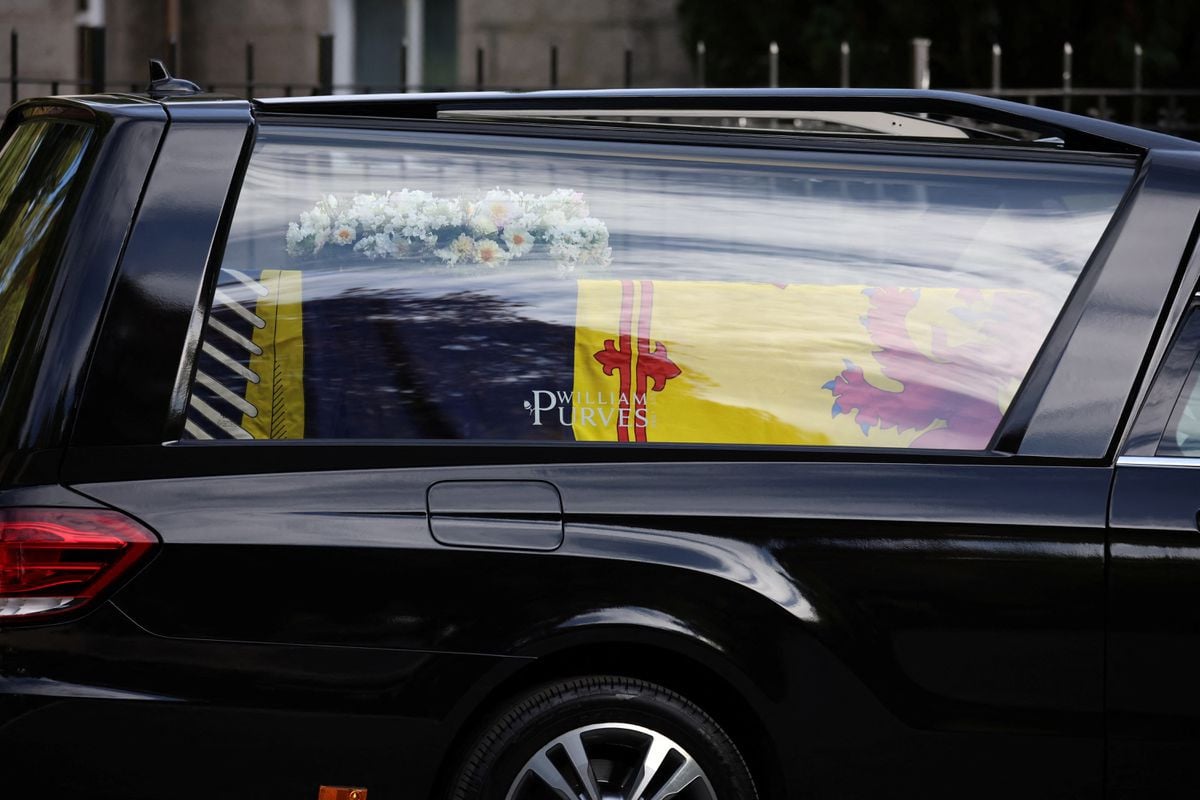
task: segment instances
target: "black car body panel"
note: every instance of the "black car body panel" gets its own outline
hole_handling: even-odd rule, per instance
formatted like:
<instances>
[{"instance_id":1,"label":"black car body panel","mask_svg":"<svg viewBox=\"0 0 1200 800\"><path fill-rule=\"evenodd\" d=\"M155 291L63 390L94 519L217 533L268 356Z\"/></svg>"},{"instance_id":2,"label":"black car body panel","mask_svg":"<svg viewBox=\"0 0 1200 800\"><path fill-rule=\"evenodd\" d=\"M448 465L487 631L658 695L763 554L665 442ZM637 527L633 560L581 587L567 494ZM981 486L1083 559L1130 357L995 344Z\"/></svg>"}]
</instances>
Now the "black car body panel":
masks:
<instances>
[{"instance_id":1,"label":"black car body panel","mask_svg":"<svg viewBox=\"0 0 1200 800\"><path fill-rule=\"evenodd\" d=\"M710 710L740 744L765 797L1069 797L1194 795L1199 703L1188 670L1196 661L1194 470L1157 463L1154 452L1200 342L1182 323L1194 288L1200 147L1177 139L1050 111L942 92L597 92L232 101L78 99L109 125L65 249L61 299L31 381L3 395L5 421L0 507L115 508L154 531L163 543L135 575L79 616L0 627L0 750L17 765L5 784L65 797L292 797L313 795L318 785L368 786L380 798L438 796L464 746L500 702L554 677L621 673L670 685ZM991 122L1020 122L1067 144L1064 151L1035 147L650 131L497 122L499 135L713 143L900 153L1122 164L1134 178L986 451L981 452L669 444L561 446L525 442L331 441L200 442L181 438L209 300L256 132L277 123L436 131L438 111L511 108L690 108L702 101L715 107L964 112ZM556 490L562 507L490 507L480 484ZM469 520L482 534L462 547L439 542L438 516ZM430 488L462 481L464 505L443 505ZM79 731L85 743L63 752L64 732ZM1118 451L1155 463L1117 462Z\"/></svg>"},{"instance_id":2,"label":"black car body panel","mask_svg":"<svg viewBox=\"0 0 1200 800\"><path fill-rule=\"evenodd\" d=\"M193 321L203 283L203 269L213 248L219 246L218 225L252 129L249 104L223 101L211 103L184 103L171 107L171 125L159 159L173 168L154 172L113 292L105 329L99 337L94 376L79 411L75 440L84 445L137 442L143 435L165 440L165 427L151 428L172 405L172 395L180 370L181 343L197 337L199 321ZM133 382L141 388L133 397L123 390Z\"/></svg>"},{"instance_id":3,"label":"black car body panel","mask_svg":"<svg viewBox=\"0 0 1200 800\"><path fill-rule=\"evenodd\" d=\"M1197 746L1197 725L1200 720L1200 702L1188 667L1200 652L1200 636L1192 610L1196 595L1196 473L1192 467L1127 462L1118 467L1113 494L1110 581L1111 622L1110 645L1110 681L1107 695L1113 763L1113 796L1186 797L1194 788L1199 777L1191 755Z\"/></svg>"},{"instance_id":4,"label":"black car body panel","mask_svg":"<svg viewBox=\"0 0 1200 800\"><path fill-rule=\"evenodd\" d=\"M105 301L141 199L142 190L166 126L166 114L160 105L136 98L97 98L88 106L53 101L47 106L31 103L15 106L6 124L10 129L29 111L45 108L83 115L103 133L90 163L91 178L78 201L59 262L73 267L56 269L50 311L36 340L25 344L25 364L20 364L5 389L5 407L28 409L28 414L5 415L3 483L56 483L74 407L80 393L97 325L102 316Z\"/></svg>"},{"instance_id":5,"label":"black car body panel","mask_svg":"<svg viewBox=\"0 0 1200 800\"><path fill-rule=\"evenodd\" d=\"M1085 468L815 464L743 464L734 474L723 464L404 469L358 473L260 476L248 495L244 477L78 485L79 491L136 515L171 543L138 581L113 601L124 613L152 633L173 638L491 654L532 659L650 656L712 673L753 707L757 723L773 734L780 763L796 766L787 783L806 793L868 796L886 783L916 786L943 758L955 731L980 736L980 751L959 753L963 777L988 772L997 797L1069 763L1054 780L1064 791L1098 791L1102 753L1103 531L1108 474ZM562 492L567 534L562 548L546 554L444 549L431 540L424 505L427 487L445 480L549 480ZM785 756L799 747L827 765L838 760L833 730L875 742L870 763L858 748L842 769L816 772ZM1018 512L994 501L1000 486L1027 499ZM427 699L424 693L396 697L398 713ZM228 588L217 598L205 589L216 571ZM344 594L324 576L347 576ZM697 499L695 486L723 486ZM338 531L338 548L327 545L330 530ZM1004 738L1010 749L982 741ZM895 518L902 497L907 516Z\"/></svg>"}]
</instances>

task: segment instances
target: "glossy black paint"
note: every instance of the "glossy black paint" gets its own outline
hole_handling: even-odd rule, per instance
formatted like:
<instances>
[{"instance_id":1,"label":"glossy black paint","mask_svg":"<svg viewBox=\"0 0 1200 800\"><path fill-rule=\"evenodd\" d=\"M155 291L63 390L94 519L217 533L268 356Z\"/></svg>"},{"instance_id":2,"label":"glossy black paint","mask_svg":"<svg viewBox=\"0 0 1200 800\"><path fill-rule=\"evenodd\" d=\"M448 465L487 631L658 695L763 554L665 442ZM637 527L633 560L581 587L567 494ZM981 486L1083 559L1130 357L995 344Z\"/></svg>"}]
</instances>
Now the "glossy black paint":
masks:
<instances>
[{"instance_id":1,"label":"glossy black paint","mask_svg":"<svg viewBox=\"0 0 1200 800\"><path fill-rule=\"evenodd\" d=\"M537 659L602 647L635 673L657 659L679 671L709 669L751 709L751 724L770 731L772 754L796 796L867 797L883 785L940 795L927 785L928 770L942 769L948 788L989 775L976 794L999 797L1034 779L1080 797L1099 790L1101 769L1103 509L1108 490L1107 471L1085 468L937 465L746 464L734 473L721 463L683 465L611 465L397 470L88 484L75 487L83 494L128 511L161 533L168 544L154 564L113 603L146 631L170 641L217 640L426 653L484 653L505 659ZM567 524L564 544L552 553L444 548L431 537L425 511L427 490L446 479L548 481L560 489ZM235 659L227 676L199 699L220 706L245 701ZM417 686L372 711L415 716L426 694ZM480 682L490 686L515 667L507 663ZM1027 498L1018 511L1000 499L1009 491ZM174 677L195 691L198 674ZM955 767L938 766L949 752L957 753ZM453 716L475 710L473 705L441 712ZM324 679L313 673L307 685L317 690Z\"/></svg>"},{"instance_id":2,"label":"glossy black paint","mask_svg":"<svg viewBox=\"0 0 1200 800\"><path fill-rule=\"evenodd\" d=\"M1110 783L1113 797L1191 797L1200 791L1200 772L1192 755L1200 746L1200 696L1191 667L1200 659L1200 621L1197 616L1200 545L1200 472L1194 459L1177 457L1178 450L1162 434L1178 411L1188 377L1200 355L1200 316L1194 297L1142 406L1117 469L1111 501L1108 599L1110 610L1107 705L1109 715Z\"/></svg>"},{"instance_id":3,"label":"glossy black paint","mask_svg":"<svg viewBox=\"0 0 1200 800\"><path fill-rule=\"evenodd\" d=\"M169 105L171 121L158 159L164 168L153 171L100 335L86 394L81 401L74 443L96 445L168 439L166 419L181 406L175 388L190 381L191 361L180 361L187 342L195 343L204 318L200 300L205 272L213 247L219 245L217 228L252 130L248 104L231 101L194 101Z\"/></svg>"},{"instance_id":4,"label":"glossy black paint","mask_svg":"<svg viewBox=\"0 0 1200 800\"><path fill-rule=\"evenodd\" d=\"M519 481L506 478L497 480L444 481L431 484L426 492L426 512L430 534L440 545L544 551L552 551L562 546L564 539L564 525L561 495L554 484L544 481Z\"/></svg>"},{"instance_id":5,"label":"glossy black paint","mask_svg":"<svg viewBox=\"0 0 1200 800\"><path fill-rule=\"evenodd\" d=\"M1200 509L1200 473L1195 466L1120 465L1113 493L1109 591L1110 625L1108 706L1110 719L1112 796L1121 798L1151 796L1169 798L1194 797L1200 789L1200 772L1194 754L1200 746L1200 693L1193 669L1200 659L1200 626L1196 617L1200 595L1200 532L1197 528L1197 513Z\"/></svg>"},{"instance_id":6,"label":"glossy black paint","mask_svg":"<svg viewBox=\"0 0 1200 800\"><path fill-rule=\"evenodd\" d=\"M84 117L103 134L89 166L90 177L77 203L51 293L51 310L34 340L26 343L23 357L35 373L4 387L0 419L4 420L0 437L0 485L57 483L59 466L97 328L147 177L165 127L166 115L161 106L140 98L93 98L86 104L68 100L26 101L13 107L3 133L29 110L47 106Z\"/></svg>"},{"instance_id":7,"label":"glossy black paint","mask_svg":"<svg viewBox=\"0 0 1200 800\"><path fill-rule=\"evenodd\" d=\"M85 616L53 624L0 628L0 751L22 766L5 787L46 790L48 779L60 797L310 797L318 784L367 785L375 798L435 796L478 722L521 689L551 678L608 671L666 682L712 712L742 746L767 798L1102 796L1107 777L1131 797L1157 786L1130 752L1159 767L1194 746L1187 728L1200 712L1180 661L1163 674L1150 664L1195 658L1196 606L1189 558L1144 557L1146 547L1189 553L1197 519L1189 475L1113 470L1113 452L1130 433L1132 404L1172 392L1161 375L1178 375L1189 328L1168 348L1194 282L1199 150L1187 143L1086 118L943 93L679 92L277 101L257 104L260 125L283 113L327 125L329 115L391 117L371 124L440 126L415 119L446 104L563 103L741 102L908 109L922 104L1021 117L1101 155L1062 152L1059 158L1137 158L1139 175L988 453L919 453L783 448L486 445L413 443L179 443L177 437L203 306L256 122L247 103L206 99L152 105L170 119L100 325L82 318L65 367L72 390L49 404L74 428L64 457L61 429L29 488L4 471L0 505L101 505L122 509L158 532L165 543L143 571ZM519 508L495 502L494 486L540 492ZM562 538L528 551L512 540L549 528ZM436 535L445 519L469 523L470 542ZM100 732L65 754L63 731ZM847 140L819 146L877 151L888 144ZM440 492L485 481L488 494ZM953 150L963 158L997 149L966 145ZM1011 158L1057 157L1040 146ZM1148 642L1162 658L1140 661ZM1109 494L1116 531L1108 541Z\"/></svg>"}]
</instances>

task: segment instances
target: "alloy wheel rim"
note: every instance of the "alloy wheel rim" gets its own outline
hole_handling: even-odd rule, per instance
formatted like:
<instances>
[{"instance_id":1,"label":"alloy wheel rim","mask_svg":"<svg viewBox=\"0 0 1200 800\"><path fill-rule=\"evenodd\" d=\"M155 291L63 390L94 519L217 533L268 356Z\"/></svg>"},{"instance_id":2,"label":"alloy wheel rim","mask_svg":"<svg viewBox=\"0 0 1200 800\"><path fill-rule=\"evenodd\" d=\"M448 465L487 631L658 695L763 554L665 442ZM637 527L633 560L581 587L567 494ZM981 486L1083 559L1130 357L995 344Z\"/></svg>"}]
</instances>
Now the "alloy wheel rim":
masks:
<instances>
[{"instance_id":1,"label":"alloy wheel rim","mask_svg":"<svg viewBox=\"0 0 1200 800\"><path fill-rule=\"evenodd\" d=\"M604 723L579 727L559 736L539 749L517 774L506 796L506 800L659 800L716 800L716 795L700 764L679 744L661 733L641 726L623 723Z\"/></svg>"}]
</instances>

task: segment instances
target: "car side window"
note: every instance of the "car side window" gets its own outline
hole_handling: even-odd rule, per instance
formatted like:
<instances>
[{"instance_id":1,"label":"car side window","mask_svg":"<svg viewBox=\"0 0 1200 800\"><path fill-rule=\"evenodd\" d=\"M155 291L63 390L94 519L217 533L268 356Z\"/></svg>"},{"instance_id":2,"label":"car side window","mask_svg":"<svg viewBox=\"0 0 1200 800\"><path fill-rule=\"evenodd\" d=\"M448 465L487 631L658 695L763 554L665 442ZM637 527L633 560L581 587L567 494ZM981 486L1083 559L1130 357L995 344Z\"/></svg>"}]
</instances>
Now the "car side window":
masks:
<instances>
[{"instance_id":1,"label":"car side window","mask_svg":"<svg viewBox=\"0 0 1200 800\"><path fill-rule=\"evenodd\" d=\"M563 140L447 132L359 131L264 124L248 167L217 281L190 401L185 437L699 443L984 449L1128 186L1132 175L1127 166L809 152Z\"/></svg>"},{"instance_id":2,"label":"car side window","mask_svg":"<svg viewBox=\"0 0 1200 800\"><path fill-rule=\"evenodd\" d=\"M1157 450L1157 455L1183 457L1200 457L1200 356L1198 356L1184 382L1182 391L1177 401Z\"/></svg>"}]
</instances>

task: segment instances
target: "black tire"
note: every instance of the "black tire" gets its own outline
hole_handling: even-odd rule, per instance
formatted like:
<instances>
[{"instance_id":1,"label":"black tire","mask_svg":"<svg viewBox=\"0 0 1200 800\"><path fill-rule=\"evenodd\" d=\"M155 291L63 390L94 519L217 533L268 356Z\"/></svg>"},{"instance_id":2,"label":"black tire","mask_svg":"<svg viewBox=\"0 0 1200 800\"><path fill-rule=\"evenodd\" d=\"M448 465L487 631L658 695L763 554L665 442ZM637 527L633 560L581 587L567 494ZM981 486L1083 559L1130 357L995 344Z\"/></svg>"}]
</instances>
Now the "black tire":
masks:
<instances>
[{"instance_id":1,"label":"black tire","mask_svg":"<svg viewBox=\"0 0 1200 800\"><path fill-rule=\"evenodd\" d=\"M451 800L503 800L531 759L559 737L584 728L599 728L608 724L652 731L676 743L702 770L716 800L756 800L757 794L751 774L734 743L713 718L687 699L666 688L640 680L610 676L592 676L568 680L544 686L518 699L489 722L467 752L460 770L451 785ZM525 778L538 784L522 795L555 797L537 778ZM670 763L659 775L670 772ZM610 774L615 782L616 768Z\"/></svg>"}]
</instances>

